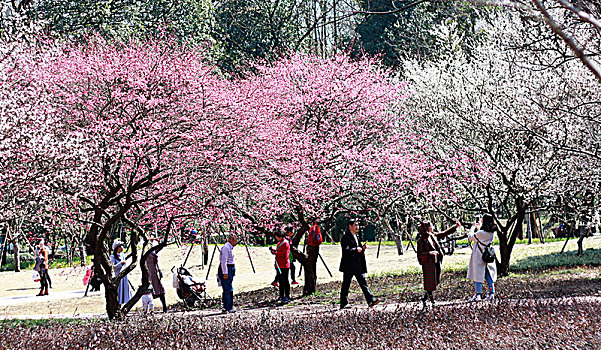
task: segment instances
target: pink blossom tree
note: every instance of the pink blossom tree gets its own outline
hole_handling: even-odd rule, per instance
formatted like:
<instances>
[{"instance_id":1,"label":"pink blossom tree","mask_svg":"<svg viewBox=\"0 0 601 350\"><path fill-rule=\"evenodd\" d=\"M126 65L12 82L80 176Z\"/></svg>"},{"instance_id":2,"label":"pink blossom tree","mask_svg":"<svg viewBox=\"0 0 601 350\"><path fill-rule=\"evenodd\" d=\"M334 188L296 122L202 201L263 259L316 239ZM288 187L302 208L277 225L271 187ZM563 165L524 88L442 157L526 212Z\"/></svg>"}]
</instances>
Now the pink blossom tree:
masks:
<instances>
[{"instance_id":1,"label":"pink blossom tree","mask_svg":"<svg viewBox=\"0 0 601 350\"><path fill-rule=\"evenodd\" d=\"M326 231L334 225L336 213L348 211L383 210L403 198L413 198L423 195L447 195L443 182L446 170L441 172L441 162L426 158L424 150L430 146L426 135L409 132L409 121L398 111L407 93L404 83L395 83L390 71L383 69L373 60L353 61L343 56L327 59L296 55L269 66L258 66L256 74L238 83L240 99L246 101L236 113L251 121L252 135L244 146L245 157L240 157L241 165L245 170L238 181L245 184L232 200L232 205L255 227L272 230L287 220L299 225L292 244L296 247L313 222L318 221ZM315 292L315 286L306 282L315 280L306 274L304 295ZM296 248L293 255L305 266L307 257ZM308 268L304 274L313 273Z\"/></svg>"},{"instance_id":2,"label":"pink blossom tree","mask_svg":"<svg viewBox=\"0 0 601 350\"><path fill-rule=\"evenodd\" d=\"M7 177L18 178L19 169L26 171L33 185L25 193L41 193L49 204L57 196L62 204L54 208L63 215L69 212L86 227L88 243L93 247L97 272L105 285L107 312L110 318L119 319L137 302L148 284L148 273L144 262L148 254L165 246L177 227L192 217L206 227L209 222L229 226L230 230L258 231L264 235L283 222L296 221L299 228L293 242L296 247L313 219L327 226L332 225L334 216L342 211L382 209L404 197L448 196L443 180L449 175L440 159L425 156L432 143L424 133L409 132L410 123L398 111L406 95L405 85L397 83L374 61L353 61L341 56L329 60L306 56L293 56L269 66L258 66L255 73L244 79L230 81L220 78L212 68L203 63L201 50L181 47L169 40L138 43L108 43L98 38L91 38L83 45L49 44L18 56L3 91L7 93L13 85L30 92L23 100L30 110L36 110L23 132L34 133L40 142L27 146L25 152L10 150L15 154L38 154L42 157L12 162L13 170L3 172ZM115 277L108 257L112 240L111 233L117 225L124 226L128 231L132 262ZM121 307L117 301L117 287L121 279L139 265L142 273L142 286L131 300ZM162 233L161 244L149 249L149 228ZM305 265L307 257L296 249L293 254ZM16 121L28 120L25 112L16 111ZM308 285L304 294L313 293L315 286Z\"/></svg>"},{"instance_id":3,"label":"pink blossom tree","mask_svg":"<svg viewBox=\"0 0 601 350\"><path fill-rule=\"evenodd\" d=\"M120 307L117 301L117 287L120 280L138 265L138 243L149 241L143 225L155 220L164 228L165 235L160 246L151 249L160 249L165 245L176 218L187 212L182 203L184 198L199 197L203 202L219 192L219 181L213 181L217 166L225 156L238 129L220 109L226 82L217 78L212 69L203 64L201 52L182 48L170 41L135 43L108 43L98 38L92 38L84 45L66 45L32 54L30 61L17 67L16 75L24 77L16 82L47 98L28 102L48 111L53 123L38 119L36 124L45 126L43 136L50 141L44 156L61 166L43 172L43 176L34 177L47 193L61 193L82 213L89 213L87 239L94 250L98 276L103 280L106 292L107 311L110 318L119 318L130 310L142 294L144 287L139 290L131 301ZM130 248L133 262L114 277L107 255L111 241L110 232L118 221L130 231ZM140 264L143 274L143 283L148 283L144 264ZM142 263L151 250L143 249Z\"/></svg>"}]
</instances>

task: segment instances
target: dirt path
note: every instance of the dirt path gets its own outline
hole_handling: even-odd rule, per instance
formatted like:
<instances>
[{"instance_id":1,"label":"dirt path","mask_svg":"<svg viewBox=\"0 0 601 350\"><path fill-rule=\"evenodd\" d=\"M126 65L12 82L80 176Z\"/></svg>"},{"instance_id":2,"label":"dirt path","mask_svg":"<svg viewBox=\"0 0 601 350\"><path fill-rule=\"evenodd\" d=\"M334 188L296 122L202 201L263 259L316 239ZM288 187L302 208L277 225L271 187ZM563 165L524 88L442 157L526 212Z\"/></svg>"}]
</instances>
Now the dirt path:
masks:
<instances>
[{"instance_id":1,"label":"dirt path","mask_svg":"<svg viewBox=\"0 0 601 350\"><path fill-rule=\"evenodd\" d=\"M82 297L84 288L82 281L86 268L78 267L76 268L54 269L50 271L53 288L49 290L49 296L35 297L39 290L38 284L32 282L32 271L12 272L0 272L0 316L22 315L95 314L104 312L104 293L90 293L88 297ZM270 284L274 278L273 257L266 247L250 247L249 251L257 273L253 272L244 246L237 246L234 251L237 270L234 285L236 293L264 288ZM376 259L377 246L369 246L367 252L368 268L370 273L380 273L394 269L417 267L414 252L399 256L396 252L396 246L381 246L380 257ZM169 304L180 302L171 284L172 278L171 267L182 264L188 248L171 246L162 251L159 260L160 265L165 275L163 280L167 293L166 297ZM321 251L322 255L333 276L330 277L324 265L320 262L317 269L319 283L341 280L338 270L340 255L340 247L336 245L323 245ZM207 267L200 266L200 248L193 248L187 265L196 279L205 280L208 271ZM207 284L208 295L218 297L221 292L215 281L216 267L218 263L218 251L214 259ZM129 278L134 286L139 285L140 272L135 270ZM300 295L302 288L298 287L293 291L293 295ZM298 278L302 286L302 277Z\"/></svg>"},{"instance_id":2,"label":"dirt path","mask_svg":"<svg viewBox=\"0 0 601 350\"><path fill-rule=\"evenodd\" d=\"M5 318L26 315L30 317L56 317L60 315L71 317L79 315L99 315L105 313L104 292L89 293L88 297L83 297L84 286L81 282L86 268L78 267L76 268L54 269L50 271L53 285L49 296L39 297L34 296L39 292L38 284L33 282L31 271L0 273L0 317ZM244 246L237 246L234 250L237 272L234 282L235 293L266 288L274 278L273 257L266 247L250 247L249 249L256 272L253 272ZM377 246L369 246L366 252L369 274L376 274L411 270L416 271L420 268L416 260L415 254L412 250L399 257L394 246L381 246L380 257L376 258ZM166 297L169 304L174 304L180 302L171 284L172 276L170 271L171 267L182 264L189 247L170 246L162 251L159 260L160 265L165 275L163 281L167 293ZM341 280L341 275L338 271L340 256L340 247L336 245L323 245L321 251L322 255L333 276L330 276L322 263L318 263L318 283L324 283ZM207 274L207 267L198 265L200 261L200 248L193 248L187 266L197 280L204 280ZM445 258L444 266L466 266L471 252L471 248L464 248L456 251L454 255ZM208 295L218 297L221 292L215 281L216 267L218 263L218 251L214 259L207 284ZM135 287L139 284L140 274L135 270L129 278ZM298 278L301 285L293 291L293 297L299 297L302 291L302 277ZM562 242L546 243L560 251ZM273 298L278 297L274 288ZM134 310L142 308L140 303ZM600 237L595 239L601 241Z\"/></svg>"}]
</instances>

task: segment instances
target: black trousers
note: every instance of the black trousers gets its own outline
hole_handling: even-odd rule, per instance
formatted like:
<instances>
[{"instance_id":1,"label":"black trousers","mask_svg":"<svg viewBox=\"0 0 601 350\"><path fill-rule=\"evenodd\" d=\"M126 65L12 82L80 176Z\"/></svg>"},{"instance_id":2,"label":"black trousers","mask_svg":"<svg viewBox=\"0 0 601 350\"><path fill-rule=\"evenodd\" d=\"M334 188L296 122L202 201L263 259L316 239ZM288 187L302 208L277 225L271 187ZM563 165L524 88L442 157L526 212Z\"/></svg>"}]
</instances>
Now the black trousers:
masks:
<instances>
[{"instance_id":1,"label":"black trousers","mask_svg":"<svg viewBox=\"0 0 601 350\"><path fill-rule=\"evenodd\" d=\"M280 268L277 275L277 279L279 283L279 294L280 298L286 297L289 298L290 294L290 283L288 279L289 268Z\"/></svg>"},{"instance_id":2,"label":"black trousers","mask_svg":"<svg viewBox=\"0 0 601 350\"><path fill-rule=\"evenodd\" d=\"M295 275L296 269L294 264L291 260L290 265L290 279L292 282L296 281L296 277Z\"/></svg>"},{"instance_id":3,"label":"black trousers","mask_svg":"<svg viewBox=\"0 0 601 350\"><path fill-rule=\"evenodd\" d=\"M367 302L370 304L374 301L374 297L370 290L365 277L365 274L355 273L343 273L343 278L340 296L340 304L348 304L348 294L350 287L351 282L353 277L355 277L362 291Z\"/></svg>"},{"instance_id":4,"label":"black trousers","mask_svg":"<svg viewBox=\"0 0 601 350\"><path fill-rule=\"evenodd\" d=\"M41 290L48 289L48 274L47 269L41 269L39 272L40 277L41 289Z\"/></svg>"},{"instance_id":5,"label":"black trousers","mask_svg":"<svg viewBox=\"0 0 601 350\"><path fill-rule=\"evenodd\" d=\"M292 282L296 281L295 270L296 272L295 264L294 266L293 262L290 262L290 278ZM272 283L278 282L279 284L278 269L276 266L276 275Z\"/></svg>"}]
</instances>

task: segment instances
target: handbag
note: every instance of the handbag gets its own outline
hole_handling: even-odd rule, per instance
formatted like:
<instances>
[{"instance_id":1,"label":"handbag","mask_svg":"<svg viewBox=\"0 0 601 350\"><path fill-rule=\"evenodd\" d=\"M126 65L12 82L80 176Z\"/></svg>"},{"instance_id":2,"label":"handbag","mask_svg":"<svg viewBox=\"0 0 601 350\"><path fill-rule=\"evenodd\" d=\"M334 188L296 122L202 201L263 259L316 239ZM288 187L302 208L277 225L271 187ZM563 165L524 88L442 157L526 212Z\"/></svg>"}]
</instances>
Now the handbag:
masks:
<instances>
[{"instance_id":1,"label":"handbag","mask_svg":"<svg viewBox=\"0 0 601 350\"><path fill-rule=\"evenodd\" d=\"M478 243L478 247L480 250L482 254L482 260L486 263L491 263L495 261L496 259L496 254L493 246L492 245L492 241L490 244L486 245L481 242L478 238L474 236L476 239ZM484 249L483 250L480 246L481 243L484 247Z\"/></svg>"},{"instance_id":2,"label":"handbag","mask_svg":"<svg viewBox=\"0 0 601 350\"><path fill-rule=\"evenodd\" d=\"M33 276L32 277L34 282L39 282L40 280L40 275L38 271L34 270L33 272Z\"/></svg>"}]
</instances>

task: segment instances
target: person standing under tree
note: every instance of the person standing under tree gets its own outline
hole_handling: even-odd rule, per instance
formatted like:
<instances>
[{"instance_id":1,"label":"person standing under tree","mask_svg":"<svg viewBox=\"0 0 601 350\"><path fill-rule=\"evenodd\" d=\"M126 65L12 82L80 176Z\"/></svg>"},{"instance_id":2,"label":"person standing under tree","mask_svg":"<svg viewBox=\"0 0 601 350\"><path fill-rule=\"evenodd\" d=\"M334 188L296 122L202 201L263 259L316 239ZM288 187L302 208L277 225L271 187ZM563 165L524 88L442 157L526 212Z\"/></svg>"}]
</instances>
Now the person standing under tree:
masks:
<instances>
[{"instance_id":1,"label":"person standing under tree","mask_svg":"<svg viewBox=\"0 0 601 350\"><path fill-rule=\"evenodd\" d=\"M148 268L149 275L149 279L151 283L153 292L153 298L159 298L162 304L164 313L167 312L167 306L165 296L165 291L164 287L161 282L163 276L162 272L159 267L158 260L158 252L154 251L148 255L146 259L146 263Z\"/></svg>"},{"instance_id":2,"label":"person standing under tree","mask_svg":"<svg viewBox=\"0 0 601 350\"><path fill-rule=\"evenodd\" d=\"M342 238L340 242L342 250L342 256L339 271L343 272L343 278L340 296L340 308L343 309L348 303L348 294L352 278L355 277L362 291L367 302L370 307L377 305L380 301L374 297L370 290L366 280L367 269L366 264L365 253L366 245L362 244L357 234L360 225L356 219L350 219L348 223L348 229L346 233Z\"/></svg>"},{"instance_id":3,"label":"person standing under tree","mask_svg":"<svg viewBox=\"0 0 601 350\"><path fill-rule=\"evenodd\" d=\"M36 250L36 263L34 269L39 272L40 278L40 283L41 285L39 294L36 296L41 296L48 295L48 253L46 248L44 244L44 240L41 239L38 246Z\"/></svg>"},{"instance_id":4,"label":"person standing under tree","mask_svg":"<svg viewBox=\"0 0 601 350\"><path fill-rule=\"evenodd\" d=\"M304 296L313 294L315 292L317 277L316 272L317 260L319 256L320 245L323 241L322 233L315 219L313 223L311 227L308 232L307 239L307 261L306 266L307 274L306 272L307 280L305 282L303 293Z\"/></svg>"},{"instance_id":5,"label":"person standing under tree","mask_svg":"<svg viewBox=\"0 0 601 350\"><path fill-rule=\"evenodd\" d=\"M433 232L432 224L428 221L423 221L419 227L419 236L417 242L417 256L419 264L422 266L423 276L423 284L425 293L421 300L425 308L428 297L434 306L433 292L440 282L441 272L441 266L444 254L438 241L455 232L460 225L457 220L454 226L443 232Z\"/></svg>"},{"instance_id":6,"label":"person standing under tree","mask_svg":"<svg viewBox=\"0 0 601 350\"><path fill-rule=\"evenodd\" d=\"M279 283L279 302L286 303L290 301L290 285L288 275L290 268L290 262L289 258L290 250L290 245L284 237L284 234L280 232L276 232L274 235L278 242L275 250L270 247L270 251L275 255L275 267L278 272L277 279Z\"/></svg>"},{"instance_id":7,"label":"person standing under tree","mask_svg":"<svg viewBox=\"0 0 601 350\"><path fill-rule=\"evenodd\" d=\"M52 289L52 283L51 278L49 272L49 253L50 249L49 248L45 246L45 240L41 238L38 245L35 249L34 253L36 257L37 257L43 249L45 252L45 259L46 265L45 263L46 268L45 273L46 285L47 283L48 288Z\"/></svg>"},{"instance_id":8,"label":"person standing under tree","mask_svg":"<svg viewBox=\"0 0 601 350\"><path fill-rule=\"evenodd\" d=\"M468 239L474 243L466 277L474 281L475 293L468 301L482 301L482 283L486 280L488 287L487 301L493 301L495 292L494 283L497 278L496 261L487 264L482 258L483 252L487 245L492 244L497 227L491 214L483 214L481 224L478 217L474 222L468 234Z\"/></svg>"},{"instance_id":9,"label":"person standing under tree","mask_svg":"<svg viewBox=\"0 0 601 350\"><path fill-rule=\"evenodd\" d=\"M218 271L218 277L220 280L221 286L223 290L222 297L223 306L222 313L233 313L233 287L232 282L235 275L235 270L233 248L237 243L237 236L233 234L229 234L227 242L222 247L220 251L220 265Z\"/></svg>"},{"instance_id":10,"label":"person standing under tree","mask_svg":"<svg viewBox=\"0 0 601 350\"><path fill-rule=\"evenodd\" d=\"M125 257L124 253L123 242L115 241L112 246L113 252L110 257L110 260L113 265L114 271L114 276L116 277L126 265ZM127 274L120 281L118 287L118 299L120 306L126 303L132 298L131 290L129 284Z\"/></svg>"}]
</instances>

